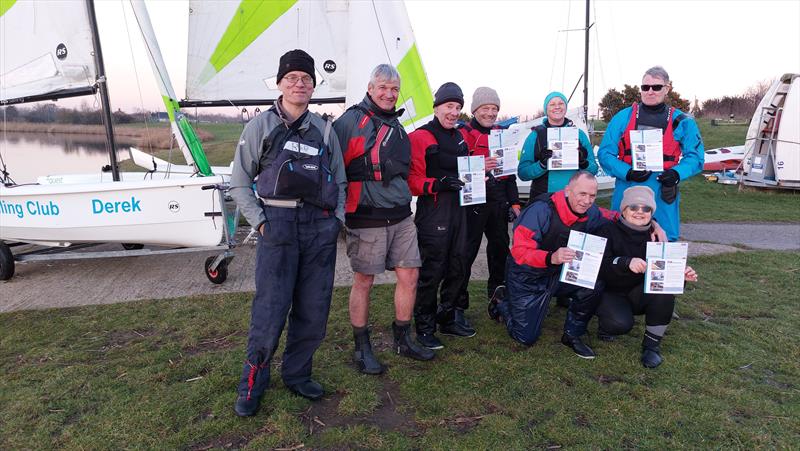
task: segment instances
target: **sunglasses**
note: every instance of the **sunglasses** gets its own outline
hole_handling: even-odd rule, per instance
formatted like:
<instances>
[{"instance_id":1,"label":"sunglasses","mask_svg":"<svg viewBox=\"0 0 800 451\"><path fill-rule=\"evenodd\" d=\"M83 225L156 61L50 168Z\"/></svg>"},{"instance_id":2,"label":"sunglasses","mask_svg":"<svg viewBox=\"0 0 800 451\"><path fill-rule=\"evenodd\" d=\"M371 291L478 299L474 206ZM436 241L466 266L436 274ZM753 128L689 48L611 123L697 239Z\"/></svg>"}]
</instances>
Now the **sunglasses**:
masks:
<instances>
[{"instance_id":1,"label":"sunglasses","mask_svg":"<svg viewBox=\"0 0 800 451\"><path fill-rule=\"evenodd\" d=\"M627 208L631 210L633 212L637 212L641 210L644 213L651 213L653 209L649 206L643 205L629 205Z\"/></svg>"},{"instance_id":2,"label":"sunglasses","mask_svg":"<svg viewBox=\"0 0 800 451\"><path fill-rule=\"evenodd\" d=\"M663 89L665 85L661 84L657 84L653 85L652 85L645 84L641 85L641 90L645 92L646 92L652 89L654 92L658 92L662 90Z\"/></svg>"}]
</instances>

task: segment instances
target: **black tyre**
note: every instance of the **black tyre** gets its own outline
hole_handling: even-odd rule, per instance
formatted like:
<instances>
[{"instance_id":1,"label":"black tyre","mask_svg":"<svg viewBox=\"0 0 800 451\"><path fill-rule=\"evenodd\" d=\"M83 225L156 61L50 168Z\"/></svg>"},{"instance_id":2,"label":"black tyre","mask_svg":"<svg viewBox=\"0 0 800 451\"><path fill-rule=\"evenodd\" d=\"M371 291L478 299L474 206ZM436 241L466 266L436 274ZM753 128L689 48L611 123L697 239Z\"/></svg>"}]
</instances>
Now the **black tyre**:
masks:
<instances>
[{"instance_id":1,"label":"black tyre","mask_svg":"<svg viewBox=\"0 0 800 451\"><path fill-rule=\"evenodd\" d=\"M13 255L9 247L4 243L0 241L0 280L8 280L14 275L15 269L15 263Z\"/></svg>"},{"instance_id":2,"label":"black tyre","mask_svg":"<svg viewBox=\"0 0 800 451\"><path fill-rule=\"evenodd\" d=\"M122 247L126 250L137 250L141 249L145 246L144 245L139 243L122 243Z\"/></svg>"},{"instance_id":3,"label":"black tyre","mask_svg":"<svg viewBox=\"0 0 800 451\"><path fill-rule=\"evenodd\" d=\"M212 270L211 266L214 261L217 258L213 256L207 258L205 262L205 273L207 277L212 283L217 284L222 284L226 280L228 275L227 260L223 260L218 264L217 268Z\"/></svg>"}]
</instances>

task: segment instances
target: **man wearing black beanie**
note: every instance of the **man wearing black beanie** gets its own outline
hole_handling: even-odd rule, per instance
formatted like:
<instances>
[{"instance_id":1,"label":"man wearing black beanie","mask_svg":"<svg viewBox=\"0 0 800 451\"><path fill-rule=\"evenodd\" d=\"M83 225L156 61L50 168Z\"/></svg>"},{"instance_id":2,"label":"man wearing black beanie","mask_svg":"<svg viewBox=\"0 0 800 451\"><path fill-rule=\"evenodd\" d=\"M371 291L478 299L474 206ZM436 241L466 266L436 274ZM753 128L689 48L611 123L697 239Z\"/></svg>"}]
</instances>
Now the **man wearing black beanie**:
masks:
<instances>
[{"instance_id":1,"label":"man wearing black beanie","mask_svg":"<svg viewBox=\"0 0 800 451\"><path fill-rule=\"evenodd\" d=\"M230 193L248 221L259 233L255 273L256 292L252 304L246 356L234 409L238 416L255 415L269 382L270 363L288 318L287 340L281 367L281 375L285 386L298 395L314 400L324 396L323 386L311 379L313 355L324 337L331 300L336 257L336 242L344 217L346 178L339 143L330 123L307 110L315 85L314 60L303 50L291 50L280 58L277 80L281 95L271 108L249 122L242 133L234 159ZM252 189L255 180L257 196Z\"/></svg>"},{"instance_id":2,"label":"man wearing black beanie","mask_svg":"<svg viewBox=\"0 0 800 451\"><path fill-rule=\"evenodd\" d=\"M422 263L420 270L414 314L418 342L429 349L440 349L444 346L434 334L437 329L443 334L464 337L474 336L475 332L463 317L463 310L457 309L459 290L465 276L466 246L466 227L465 210L459 204L459 192L464 184L458 177L457 157L469 155L463 134L455 126L465 101L460 86L448 81L436 91L434 98L434 119L410 134L412 153L408 183L413 195L418 196L415 220ZM440 294L440 300L437 307L437 298Z\"/></svg>"}]
</instances>

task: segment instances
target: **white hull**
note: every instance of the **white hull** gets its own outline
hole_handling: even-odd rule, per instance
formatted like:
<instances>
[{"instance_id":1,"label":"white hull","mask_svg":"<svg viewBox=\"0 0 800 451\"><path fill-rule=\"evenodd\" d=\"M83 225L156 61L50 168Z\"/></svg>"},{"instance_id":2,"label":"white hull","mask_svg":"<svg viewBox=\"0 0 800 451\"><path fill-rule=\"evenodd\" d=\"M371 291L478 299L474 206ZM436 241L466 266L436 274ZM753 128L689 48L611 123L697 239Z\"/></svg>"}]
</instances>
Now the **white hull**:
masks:
<instances>
[{"instance_id":1,"label":"white hull","mask_svg":"<svg viewBox=\"0 0 800 451\"><path fill-rule=\"evenodd\" d=\"M0 241L23 242L51 246L66 246L79 243L116 242L181 247L217 246L223 238L224 218L219 193L214 189L202 190L204 186L222 183L222 177L198 177L176 180L158 180L62 185L23 185L9 188L0 185Z\"/></svg>"},{"instance_id":2,"label":"white hull","mask_svg":"<svg viewBox=\"0 0 800 451\"><path fill-rule=\"evenodd\" d=\"M196 171L193 166L172 164L134 148L129 148L130 159L137 165L147 170L149 172L120 172L120 179L125 182L179 179L185 179L196 176ZM114 181L111 172L100 172L93 173L73 174L62 174L42 176L37 178L37 183L41 185L95 184ZM230 166L212 166L211 168L215 175L223 177L223 182L229 182L232 171L232 162Z\"/></svg>"}]
</instances>

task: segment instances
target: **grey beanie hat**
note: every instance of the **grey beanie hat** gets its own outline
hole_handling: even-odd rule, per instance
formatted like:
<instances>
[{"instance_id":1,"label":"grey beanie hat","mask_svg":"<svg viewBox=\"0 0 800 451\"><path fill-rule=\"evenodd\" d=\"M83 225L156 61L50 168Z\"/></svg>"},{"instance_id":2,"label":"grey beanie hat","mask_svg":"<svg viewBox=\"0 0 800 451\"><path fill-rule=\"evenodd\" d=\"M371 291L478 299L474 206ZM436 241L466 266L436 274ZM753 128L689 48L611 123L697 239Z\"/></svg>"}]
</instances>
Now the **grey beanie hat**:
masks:
<instances>
[{"instance_id":1,"label":"grey beanie hat","mask_svg":"<svg viewBox=\"0 0 800 451\"><path fill-rule=\"evenodd\" d=\"M461 88L456 84L452 82L446 82L438 88L435 94L433 107L452 101L459 103L463 108L464 102L464 97Z\"/></svg>"},{"instance_id":2,"label":"grey beanie hat","mask_svg":"<svg viewBox=\"0 0 800 451\"><path fill-rule=\"evenodd\" d=\"M628 188L624 191L622 200L620 206L620 211L624 211L624 209L631 205L642 205L651 207L654 214L656 209L655 195L652 189L646 186L639 185Z\"/></svg>"},{"instance_id":3,"label":"grey beanie hat","mask_svg":"<svg viewBox=\"0 0 800 451\"><path fill-rule=\"evenodd\" d=\"M500 99L497 93L494 89L487 87L478 87L473 94L471 106L471 112L473 113L482 106L488 104L497 106L498 110L500 109Z\"/></svg>"}]
</instances>

